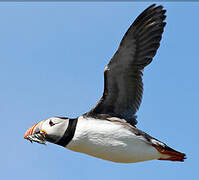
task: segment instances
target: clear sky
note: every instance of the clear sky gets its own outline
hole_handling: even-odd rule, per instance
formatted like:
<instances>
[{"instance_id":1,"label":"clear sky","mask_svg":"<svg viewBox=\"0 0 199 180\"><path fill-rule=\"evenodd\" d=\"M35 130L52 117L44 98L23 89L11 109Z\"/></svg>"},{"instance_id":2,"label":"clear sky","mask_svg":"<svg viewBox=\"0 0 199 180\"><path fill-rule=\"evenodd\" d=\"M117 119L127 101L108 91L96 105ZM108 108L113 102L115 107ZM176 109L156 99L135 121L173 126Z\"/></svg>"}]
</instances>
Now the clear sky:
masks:
<instances>
[{"instance_id":1,"label":"clear sky","mask_svg":"<svg viewBox=\"0 0 199 180\"><path fill-rule=\"evenodd\" d=\"M144 71L144 95L141 107L138 113L138 127L153 136L179 151L186 153L188 158L184 163L153 160L134 164L118 164L98 159L82 154L73 152L53 144L43 145L29 143L23 139L25 131L32 125L37 122L52 116L59 116L76 117L88 111L93 107L103 92L103 69L116 50L125 32L137 16L152 3L148 2L139 3L135 2L123 3L109 2L111 3L0 3L0 91L1 137L0 154L1 160L0 165L1 179L41 180L60 180L71 179L76 180L80 179L91 180L114 179L114 180L129 179L177 180L198 179L198 161L199 137L198 133L199 93L199 62L198 58L199 48L199 3L184 3L160 2L167 10L167 24L160 47L152 63Z\"/></svg>"}]
</instances>

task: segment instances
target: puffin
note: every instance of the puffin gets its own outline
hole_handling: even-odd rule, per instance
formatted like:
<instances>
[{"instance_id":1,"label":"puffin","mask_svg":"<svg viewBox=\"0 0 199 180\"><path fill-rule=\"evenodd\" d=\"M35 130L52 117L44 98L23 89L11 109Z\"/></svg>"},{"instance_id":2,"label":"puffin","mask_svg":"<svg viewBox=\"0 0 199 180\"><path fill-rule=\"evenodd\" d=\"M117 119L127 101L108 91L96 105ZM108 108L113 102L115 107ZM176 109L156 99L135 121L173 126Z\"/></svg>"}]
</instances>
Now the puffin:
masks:
<instances>
[{"instance_id":1,"label":"puffin","mask_svg":"<svg viewBox=\"0 0 199 180\"><path fill-rule=\"evenodd\" d=\"M165 160L182 162L186 159L186 155L171 148L162 142L142 131L136 127L137 121L136 113L140 107L143 91L143 84L142 79L144 67L151 63L160 45L165 25L166 10L160 5L153 4L143 11L132 24L127 31L121 41L118 49L104 69L104 91L102 96L96 105L88 112L76 118L71 118L55 116L39 122L29 128L26 132L24 138L29 141L44 144L47 142L53 143L73 151L82 153L102 159L118 163L133 163L151 160Z\"/></svg>"}]
</instances>

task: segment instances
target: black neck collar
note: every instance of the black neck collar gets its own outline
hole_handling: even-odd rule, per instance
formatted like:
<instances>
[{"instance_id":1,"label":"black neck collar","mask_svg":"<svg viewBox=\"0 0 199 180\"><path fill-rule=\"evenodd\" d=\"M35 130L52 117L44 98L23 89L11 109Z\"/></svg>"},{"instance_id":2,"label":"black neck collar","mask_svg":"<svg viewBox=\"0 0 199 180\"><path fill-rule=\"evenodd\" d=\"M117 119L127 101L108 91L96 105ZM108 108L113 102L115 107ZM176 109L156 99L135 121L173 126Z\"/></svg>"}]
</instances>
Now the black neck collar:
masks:
<instances>
[{"instance_id":1,"label":"black neck collar","mask_svg":"<svg viewBox=\"0 0 199 180\"><path fill-rule=\"evenodd\" d=\"M77 118L75 119L69 119L69 122L68 127L65 132L61 139L57 142L54 144L62 145L60 146L66 147L66 146L72 139L74 135L78 119Z\"/></svg>"}]
</instances>

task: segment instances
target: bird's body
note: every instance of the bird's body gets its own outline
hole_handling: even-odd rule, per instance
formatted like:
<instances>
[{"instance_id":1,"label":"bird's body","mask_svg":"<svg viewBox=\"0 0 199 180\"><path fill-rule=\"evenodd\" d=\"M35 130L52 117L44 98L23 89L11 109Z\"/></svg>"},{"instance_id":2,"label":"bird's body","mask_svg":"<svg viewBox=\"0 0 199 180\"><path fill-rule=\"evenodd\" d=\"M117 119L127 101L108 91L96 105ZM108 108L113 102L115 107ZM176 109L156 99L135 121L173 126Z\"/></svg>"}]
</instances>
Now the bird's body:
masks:
<instances>
[{"instance_id":1,"label":"bird's body","mask_svg":"<svg viewBox=\"0 0 199 180\"><path fill-rule=\"evenodd\" d=\"M150 64L159 46L166 23L164 23L166 10L161 6L152 5L142 12L130 27L124 36L117 51L105 68L104 73L104 91L102 97L93 109L83 115L73 119L62 117L53 117L36 124L27 131L24 137L26 139L40 143L45 143L45 141L60 145L74 151L84 153L99 158L115 162L124 163L130 163L150 160L155 159L177 161L184 161L186 154L176 151L160 141L143 132L136 127L137 122L136 117L136 113L141 103L143 91L143 87L142 78L144 67Z\"/></svg>"},{"instance_id":2,"label":"bird's body","mask_svg":"<svg viewBox=\"0 0 199 180\"><path fill-rule=\"evenodd\" d=\"M66 147L71 150L83 153L99 158L115 162L124 163L130 163L149 160L163 158L170 158L166 155L161 155L151 144L145 137L140 135L136 135L137 131L137 128L132 127L116 118L112 118L116 120L115 121L92 118L80 116L78 119L78 121L73 139L71 141Z\"/></svg>"}]
</instances>

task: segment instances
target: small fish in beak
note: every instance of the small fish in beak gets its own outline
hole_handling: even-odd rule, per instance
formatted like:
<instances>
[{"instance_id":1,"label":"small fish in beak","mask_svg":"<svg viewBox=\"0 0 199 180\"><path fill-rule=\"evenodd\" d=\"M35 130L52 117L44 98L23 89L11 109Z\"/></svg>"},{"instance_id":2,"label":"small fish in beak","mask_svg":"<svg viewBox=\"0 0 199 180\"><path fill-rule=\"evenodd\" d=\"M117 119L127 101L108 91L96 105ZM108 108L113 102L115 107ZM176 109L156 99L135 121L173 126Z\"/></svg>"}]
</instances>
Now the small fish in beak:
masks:
<instances>
[{"instance_id":1,"label":"small fish in beak","mask_svg":"<svg viewBox=\"0 0 199 180\"><path fill-rule=\"evenodd\" d=\"M34 142L36 142L42 144L46 144L45 138L46 134L46 132L42 130L40 130L40 124L38 123L34 125L29 128L26 132L24 138L25 139L29 140L31 143Z\"/></svg>"}]
</instances>

